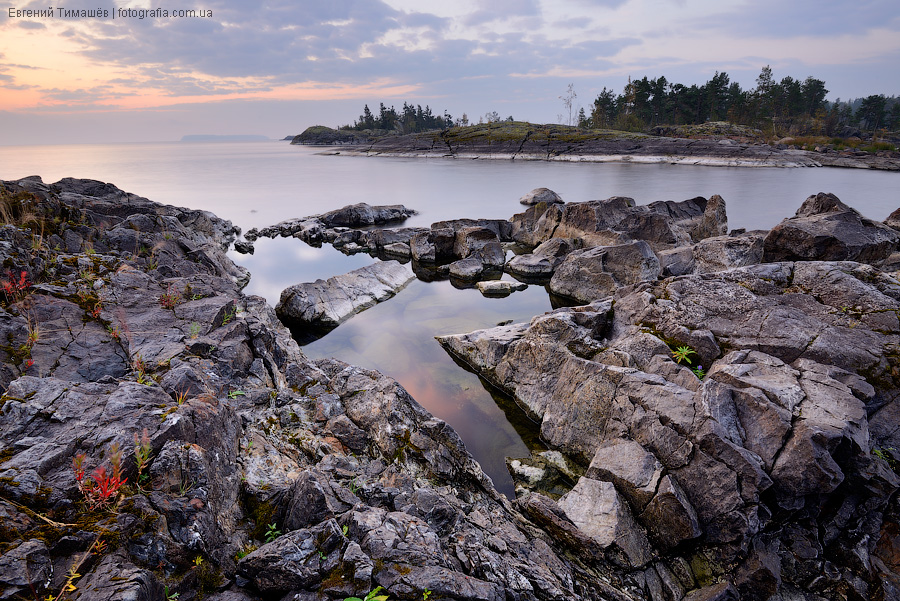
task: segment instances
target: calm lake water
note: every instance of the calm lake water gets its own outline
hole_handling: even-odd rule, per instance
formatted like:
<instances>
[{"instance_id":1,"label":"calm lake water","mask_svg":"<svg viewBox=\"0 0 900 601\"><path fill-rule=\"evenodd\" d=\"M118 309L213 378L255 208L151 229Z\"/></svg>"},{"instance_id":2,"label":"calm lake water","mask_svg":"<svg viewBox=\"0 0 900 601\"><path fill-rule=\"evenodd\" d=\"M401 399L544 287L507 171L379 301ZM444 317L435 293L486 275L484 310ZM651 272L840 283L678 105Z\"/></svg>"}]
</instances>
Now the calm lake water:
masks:
<instances>
[{"instance_id":1,"label":"calm lake water","mask_svg":"<svg viewBox=\"0 0 900 601\"><path fill-rule=\"evenodd\" d=\"M161 203L210 210L246 229L334 209L351 203L403 204L420 212L403 225L427 226L436 221L461 217L506 218L523 210L517 199L535 187L550 187L570 202L619 196L632 196L639 204L720 194L726 200L730 228L767 229L794 213L807 195L830 191L869 217L881 220L900 205L900 173L834 169L730 168L691 166L347 157L318 155L316 149L276 141L245 143L173 143L0 147L0 180L39 175L48 183L67 177L98 179ZM461 368L439 347L433 336L489 327L506 320L523 321L552 307L544 289L535 286L504 299L486 299L474 290L457 290L447 282L413 282L394 298L360 314L304 349L312 357L334 356L351 363L380 370L401 382L425 408L454 426L500 490L510 495L513 487L502 458L527 456L535 432L513 404L492 394L477 377ZM274 305L285 286L343 273L374 261L368 255L345 256L329 247L314 249L294 239L258 240L254 256L230 255L254 274L246 292L263 296Z\"/></svg>"}]
</instances>

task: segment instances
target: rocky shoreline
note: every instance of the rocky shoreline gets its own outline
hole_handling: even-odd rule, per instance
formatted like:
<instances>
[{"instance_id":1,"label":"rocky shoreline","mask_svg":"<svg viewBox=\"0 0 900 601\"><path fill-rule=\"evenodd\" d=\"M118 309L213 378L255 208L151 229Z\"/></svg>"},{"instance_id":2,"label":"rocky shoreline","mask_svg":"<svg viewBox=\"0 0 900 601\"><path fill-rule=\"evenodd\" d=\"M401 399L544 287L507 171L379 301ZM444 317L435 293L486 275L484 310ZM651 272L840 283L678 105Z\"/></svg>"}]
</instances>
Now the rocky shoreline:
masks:
<instances>
[{"instance_id":1,"label":"rocky shoreline","mask_svg":"<svg viewBox=\"0 0 900 601\"><path fill-rule=\"evenodd\" d=\"M882 152L877 154L848 150L815 152L788 147L728 138L690 139L622 132L579 130L573 127L500 122L462 128L413 134L381 137L367 142L346 143L339 149L321 153L357 156L392 156L414 158L439 158L592 162L622 162L743 167L834 167L899 171L900 163L898 153Z\"/></svg>"},{"instance_id":2,"label":"rocky shoreline","mask_svg":"<svg viewBox=\"0 0 900 601\"><path fill-rule=\"evenodd\" d=\"M713 197L638 206L624 197L581 203L538 202L509 220L460 219L421 228L372 227L402 218L403 209L356 206L275 225L245 237L285 235L410 262L417 277L491 281L506 269L577 303L518 324L444 337L441 344L531 414L551 450L510 463L517 499L500 495L451 427L430 415L392 378L334 360L309 361L266 301L240 292L249 275L223 254L239 230L209 213L160 205L98 181L68 179L49 185L35 177L1 184L7 224L0 228L0 252L6 272L0 318L4 336L0 408L0 599L45 598L122 599L317 600L363 597L380 585L394 599L458 600L595 599L666 601L897 599L900 595L899 427L900 285L897 279L900 214L874 223L826 193L809 197L794 216L768 232L728 232L724 199ZM297 306L322 305L325 291L372 287L334 278Z\"/></svg>"}]
</instances>

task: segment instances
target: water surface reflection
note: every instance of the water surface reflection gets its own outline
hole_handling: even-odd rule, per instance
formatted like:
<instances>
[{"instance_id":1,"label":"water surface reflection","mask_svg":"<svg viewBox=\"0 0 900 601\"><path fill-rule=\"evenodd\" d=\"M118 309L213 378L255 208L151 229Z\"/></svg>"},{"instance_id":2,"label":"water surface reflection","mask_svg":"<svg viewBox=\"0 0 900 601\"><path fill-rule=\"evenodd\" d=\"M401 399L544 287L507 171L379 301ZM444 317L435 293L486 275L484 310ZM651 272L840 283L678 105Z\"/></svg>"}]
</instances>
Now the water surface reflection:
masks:
<instances>
[{"instance_id":1,"label":"water surface reflection","mask_svg":"<svg viewBox=\"0 0 900 601\"><path fill-rule=\"evenodd\" d=\"M460 367L434 340L435 335L466 332L494 326L503 321L524 321L551 308L546 291L541 287L534 286L503 299L485 298L475 289L459 290L446 281L427 283L415 280L394 298L357 315L322 338L305 346L304 351L312 358L337 357L352 364L378 370L398 380L420 404L455 428L500 491L512 497L513 486L505 465L504 457L526 457L530 455L529 447L539 446L536 427L513 402L503 399L499 405L489 388L478 376Z\"/></svg>"}]
</instances>

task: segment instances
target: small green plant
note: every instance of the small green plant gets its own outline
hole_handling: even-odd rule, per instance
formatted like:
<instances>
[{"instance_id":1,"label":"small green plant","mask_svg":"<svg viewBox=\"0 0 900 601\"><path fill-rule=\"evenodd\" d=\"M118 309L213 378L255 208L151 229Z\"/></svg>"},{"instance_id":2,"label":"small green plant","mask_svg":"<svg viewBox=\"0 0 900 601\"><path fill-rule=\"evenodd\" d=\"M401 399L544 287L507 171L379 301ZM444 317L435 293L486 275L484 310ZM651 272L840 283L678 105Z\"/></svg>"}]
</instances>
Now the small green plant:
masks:
<instances>
[{"instance_id":1,"label":"small green plant","mask_svg":"<svg viewBox=\"0 0 900 601\"><path fill-rule=\"evenodd\" d=\"M195 322L191 322L189 332L191 339L196 339L200 333L201 327L198 322L194 321Z\"/></svg>"},{"instance_id":2,"label":"small green plant","mask_svg":"<svg viewBox=\"0 0 900 601\"><path fill-rule=\"evenodd\" d=\"M896 449L892 447L887 447L883 449L879 448L872 448L872 454L885 461L893 472L900 475L900 462L894 459L891 451L896 451Z\"/></svg>"},{"instance_id":3,"label":"small green plant","mask_svg":"<svg viewBox=\"0 0 900 601\"><path fill-rule=\"evenodd\" d=\"M705 377L706 373L702 365L698 365L690 370L696 375L698 379L702 380Z\"/></svg>"},{"instance_id":4,"label":"small green plant","mask_svg":"<svg viewBox=\"0 0 900 601\"><path fill-rule=\"evenodd\" d=\"M136 381L140 384L151 386L156 382L150 377L147 371L147 365L140 353L137 353L132 360L132 364L131 366L136 376Z\"/></svg>"},{"instance_id":5,"label":"small green plant","mask_svg":"<svg viewBox=\"0 0 900 601\"><path fill-rule=\"evenodd\" d=\"M429 598L432 593L432 591L426 588L423 592L423 601L428 601Z\"/></svg>"},{"instance_id":6,"label":"small green plant","mask_svg":"<svg viewBox=\"0 0 900 601\"><path fill-rule=\"evenodd\" d=\"M234 399L238 397L239 396L246 396L245 392L240 390L236 390L228 393L228 395L227 395L229 399Z\"/></svg>"},{"instance_id":7,"label":"small green plant","mask_svg":"<svg viewBox=\"0 0 900 601\"><path fill-rule=\"evenodd\" d=\"M147 429L145 427L142 434L139 438L136 432L134 434L134 453L137 472L137 487L143 491L143 487L149 479L149 474L144 473L149 464L151 452L152 451Z\"/></svg>"},{"instance_id":8,"label":"small green plant","mask_svg":"<svg viewBox=\"0 0 900 601\"><path fill-rule=\"evenodd\" d=\"M364 598L354 597L348 597L343 601L387 601L389 597L387 594L383 595L378 595L378 593L385 589L381 586L378 586L367 594Z\"/></svg>"},{"instance_id":9,"label":"small green plant","mask_svg":"<svg viewBox=\"0 0 900 601\"><path fill-rule=\"evenodd\" d=\"M33 324L30 317L27 317L27 325L28 331L26 344L29 349L33 347L40 338L40 329L36 323Z\"/></svg>"},{"instance_id":10,"label":"small green plant","mask_svg":"<svg viewBox=\"0 0 900 601\"><path fill-rule=\"evenodd\" d=\"M349 529L350 528L346 525L345 524L342 528L342 532L343 536L347 537Z\"/></svg>"},{"instance_id":11,"label":"small green plant","mask_svg":"<svg viewBox=\"0 0 900 601\"><path fill-rule=\"evenodd\" d=\"M179 497L184 497L188 495L186 494L193 489L195 482L190 482L186 479L182 479L180 483L179 490ZM202 558L197 557L201 560Z\"/></svg>"},{"instance_id":12,"label":"small green plant","mask_svg":"<svg viewBox=\"0 0 900 601\"><path fill-rule=\"evenodd\" d=\"M269 524L265 533L265 542L269 543L273 541L283 534L277 527L276 523L272 522L274 523Z\"/></svg>"},{"instance_id":13,"label":"small green plant","mask_svg":"<svg viewBox=\"0 0 900 601\"><path fill-rule=\"evenodd\" d=\"M107 325L107 329L111 337L118 342L121 340L121 333L118 326Z\"/></svg>"},{"instance_id":14,"label":"small green plant","mask_svg":"<svg viewBox=\"0 0 900 601\"><path fill-rule=\"evenodd\" d=\"M222 325L226 325L232 321L235 316L236 311L232 308L233 309L225 309L222 320Z\"/></svg>"},{"instance_id":15,"label":"small green plant","mask_svg":"<svg viewBox=\"0 0 900 601\"><path fill-rule=\"evenodd\" d=\"M698 354L692 349L688 346L684 345L676 348L672 353L672 358L678 363L683 363L691 364L691 360L689 356Z\"/></svg>"},{"instance_id":16,"label":"small green plant","mask_svg":"<svg viewBox=\"0 0 900 601\"><path fill-rule=\"evenodd\" d=\"M324 552L320 551L319 550L318 554L320 561L324 563L327 559L327 555Z\"/></svg>"},{"instance_id":17,"label":"small green plant","mask_svg":"<svg viewBox=\"0 0 900 601\"><path fill-rule=\"evenodd\" d=\"M241 546L241 548L236 552L235 556L235 560L238 561L254 551L258 548L256 545L248 543Z\"/></svg>"},{"instance_id":18,"label":"small green plant","mask_svg":"<svg viewBox=\"0 0 900 601\"><path fill-rule=\"evenodd\" d=\"M178 592L170 592L167 584L164 588L164 598L168 601L177 601L180 595Z\"/></svg>"}]
</instances>

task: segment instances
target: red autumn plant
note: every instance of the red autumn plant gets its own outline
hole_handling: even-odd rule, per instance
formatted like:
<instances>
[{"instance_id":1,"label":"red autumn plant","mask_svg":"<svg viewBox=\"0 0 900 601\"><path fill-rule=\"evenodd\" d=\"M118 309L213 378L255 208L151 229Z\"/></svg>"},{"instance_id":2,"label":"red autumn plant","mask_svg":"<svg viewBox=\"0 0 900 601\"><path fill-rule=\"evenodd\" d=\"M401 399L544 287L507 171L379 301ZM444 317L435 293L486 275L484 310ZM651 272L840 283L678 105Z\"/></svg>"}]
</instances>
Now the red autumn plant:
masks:
<instances>
[{"instance_id":1,"label":"red autumn plant","mask_svg":"<svg viewBox=\"0 0 900 601\"><path fill-rule=\"evenodd\" d=\"M94 469L90 476L86 476L86 470L84 465L86 457L86 453L80 453L73 458L73 470L77 484L91 510L105 507L115 500L120 488L127 482L127 478L122 478L122 453L116 442L110 446L110 463L113 471L109 473L105 466L101 465Z\"/></svg>"},{"instance_id":2,"label":"red autumn plant","mask_svg":"<svg viewBox=\"0 0 900 601\"><path fill-rule=\"evenodd\" d=\"M32 283L28 281L26 271L22 270L18 278L15 275L11 269L7 273L7 277L0 281L0 289L6 298L7 302L14 303L18 302L22 300L24 291L31 287Z\"/></svg>"}]
</instances>

